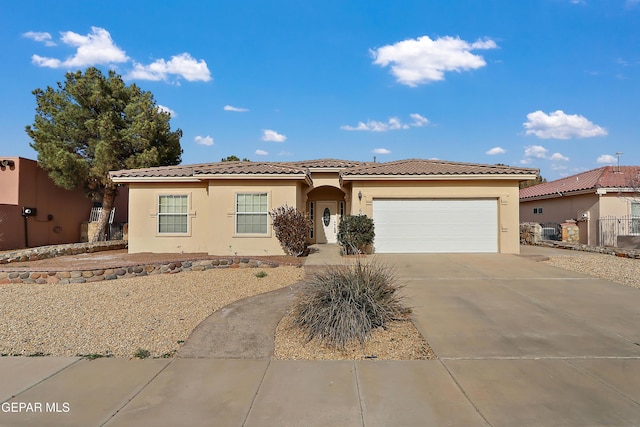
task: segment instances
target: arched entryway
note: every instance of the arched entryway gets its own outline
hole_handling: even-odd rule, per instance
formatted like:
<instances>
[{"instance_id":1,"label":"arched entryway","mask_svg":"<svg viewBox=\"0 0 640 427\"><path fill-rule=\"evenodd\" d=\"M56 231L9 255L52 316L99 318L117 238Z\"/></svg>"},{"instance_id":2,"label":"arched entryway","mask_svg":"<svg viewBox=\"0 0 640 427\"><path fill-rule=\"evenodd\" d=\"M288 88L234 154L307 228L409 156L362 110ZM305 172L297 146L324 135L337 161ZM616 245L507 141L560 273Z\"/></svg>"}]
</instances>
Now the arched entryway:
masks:
<instances>
[{"instance_id":1,"label":"arched entryway","mask_svg":"<svg viewBox=\"0 0 640 427\"><path fill-rule=\"evenodd\" d=\"M345 194L341 189L331 186L322 186L313 189L307 195L307 211L312 222L312 230L309 237L310 243L337 243L338 226L341 217L345 215L347 210Z\"/></svg>"}]
</instances>

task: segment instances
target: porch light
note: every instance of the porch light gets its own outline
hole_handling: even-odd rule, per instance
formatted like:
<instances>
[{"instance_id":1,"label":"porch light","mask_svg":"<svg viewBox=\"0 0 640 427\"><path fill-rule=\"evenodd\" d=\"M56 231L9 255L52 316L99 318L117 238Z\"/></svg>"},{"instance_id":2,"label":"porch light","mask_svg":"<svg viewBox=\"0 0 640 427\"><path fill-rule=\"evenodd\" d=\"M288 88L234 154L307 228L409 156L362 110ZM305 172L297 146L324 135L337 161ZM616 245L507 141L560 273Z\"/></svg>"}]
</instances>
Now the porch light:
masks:
<instances>
[{"instance_id":1,"label":"porch light","mask_svg":"<svg viewBox=\"0 0 640 427\"><path fill-rule=\"evenodd\" d=\"M359 201L361 201L363 196L361 191L358 192L358 197Z\"/></svg>"}]
</instances>

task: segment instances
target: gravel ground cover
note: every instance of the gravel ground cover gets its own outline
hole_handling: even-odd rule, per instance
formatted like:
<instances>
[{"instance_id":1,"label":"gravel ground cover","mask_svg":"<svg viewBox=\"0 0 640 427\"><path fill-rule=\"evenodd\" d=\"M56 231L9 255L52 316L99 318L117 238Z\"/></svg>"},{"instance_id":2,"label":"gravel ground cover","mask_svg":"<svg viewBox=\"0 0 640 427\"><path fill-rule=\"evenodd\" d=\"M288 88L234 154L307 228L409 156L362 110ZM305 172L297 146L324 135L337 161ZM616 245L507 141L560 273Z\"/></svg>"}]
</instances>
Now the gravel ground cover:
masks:
<instances>
[{"instance_id":1,"label":"gravel ground cover","mask_svg":"<svg viewBox=\"0 0 640 427\"><path fill-rule=\"evenodd\" d=\"M0 355L36 355L69 356L99 354L120 357L132 357L140 349L149 351L151 357L171 357L197 325L216 310L239 299L291 285L304 277L304 269L290 266L265 269L216 269L199 272L188 272L172 275L168 274L83 284L9 284L0 286ZM268 274L260 279L255 275L262 270Z\"/></svg>"},{"instance_id":2,"label":"gravel ground cover","mask_svg":"<svg viewBox=\"0 0 640 427\"><path fill-rule=\"evenodd\" d=\"M284 317L276 329L274 359L287 360L360 360L367 359L390 360L416 360L435 359L436 357L431 348L410 320L392 322L387 330L380 328L374 330L370 340L361 345L356 343L348 346L343 350L339 350L321 343L317 338L307 343L306 336L301 329L293 326L293 317L289 314Z\"/></svg>"},{"instance_id":3,"label":"gravel ground cover","mask_svg":"<svg viewBox=\"0 0 640 427\"><path fill-rule=\"evenodd\" d=\"M573 253L566 255L555 255L550 257L545 263L568 270L574 271L626 285L631 287L640 288L640 260L620 257L610 255L585 252Z\"/></svg>"}]
</instances>

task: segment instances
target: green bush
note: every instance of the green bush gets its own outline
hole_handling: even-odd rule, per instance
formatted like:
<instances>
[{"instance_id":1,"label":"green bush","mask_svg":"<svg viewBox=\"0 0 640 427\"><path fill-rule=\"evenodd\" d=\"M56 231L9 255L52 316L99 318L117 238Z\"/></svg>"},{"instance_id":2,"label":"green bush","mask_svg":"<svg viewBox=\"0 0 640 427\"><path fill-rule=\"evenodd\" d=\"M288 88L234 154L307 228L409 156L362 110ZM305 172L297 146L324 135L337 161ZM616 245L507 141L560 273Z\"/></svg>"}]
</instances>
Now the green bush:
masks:
<instances>
[{"instance_id":1,"label":"green bush","mask_svg":"<svg viewBox=\"0 0 640 427\"><path fill-rule=\"evenodd\" d=\"M271 218L276 237L287 254L294 256L301 256L305 251L307 247L307 238L311 229L311 223L304 213L300 212L295 208L286 205L273 209L270 213Z\"/></svg>"},{"instance_id":2,"label":"green bush","mask_svg":"<svg viewBox=\"0 0 640 427\"><path fill-rule=\"evenodd\" d=\"M393 270L376 262L365 264L358 261L355 265L329 267L321 273L316 274L297 296L293 311L295 324L301 327L306 332L308 342L317 337L324 343L343 350L345 345L356 341L360 343L367 341L375 328L386 327L390 321L401 319L412 310L403 306L398 291L402 286L398 285Z\"/></svg>"},{"instance_id":3,"label":"green bush","mask_svg":"<svg viewBox=\"0 0 640 427\"><path fill-rule=\"evenodd\" d=\"M373 220L365 215L349 215L342 218L339 225L337 238L340 245L342 246L344 254L355 254L364 253L368 246L372 245L375 237Z\"/></svg>"}]
</instances>

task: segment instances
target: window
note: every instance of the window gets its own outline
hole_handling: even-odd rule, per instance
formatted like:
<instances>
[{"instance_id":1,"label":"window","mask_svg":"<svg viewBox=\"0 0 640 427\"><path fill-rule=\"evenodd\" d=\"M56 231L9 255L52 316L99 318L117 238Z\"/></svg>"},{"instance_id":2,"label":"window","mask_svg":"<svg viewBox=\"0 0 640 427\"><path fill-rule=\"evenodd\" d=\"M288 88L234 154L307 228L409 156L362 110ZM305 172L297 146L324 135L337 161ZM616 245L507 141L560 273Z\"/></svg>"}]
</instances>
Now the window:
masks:
<instances>
[{"instance_id":1,"label":"window","mask_svg":"<svg viewBox=\"0 0 640 427\"><path fill-rule=\"evenodd\" d=\"M241 234L267 234L267 229L268 212L267 193L241 193L236 195L236 233Z\"/></svg>"},{"instance_id":2,"label":"window","mask_svg":"<svg viewBox=\"0 0 640 427\"><path fill-rule=\"evenodd\" d=\"M542 214L543 212L543 208L533 208L533 213L536 214Z\"/></svg>"},{"instance_id":3,"label":"window","mask_svg":"<svg viewBox=\"0 0 640 427\"><path fill-rule=\"evenodd\" d=\"M188 233L188 195L160 195L158 198L158 233Z\"/></svg>"},{"instance_id":4,"label":"window","mask_svg":"<svg viewBox=\"0 0 640 427\"><path fill-rule=\"evenodd\" d=\"M339 204L339 215L341 219L344 217L345 213L345 203L344 201L340 201Z\"/></svg>"}]
</instances>

